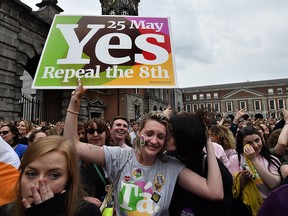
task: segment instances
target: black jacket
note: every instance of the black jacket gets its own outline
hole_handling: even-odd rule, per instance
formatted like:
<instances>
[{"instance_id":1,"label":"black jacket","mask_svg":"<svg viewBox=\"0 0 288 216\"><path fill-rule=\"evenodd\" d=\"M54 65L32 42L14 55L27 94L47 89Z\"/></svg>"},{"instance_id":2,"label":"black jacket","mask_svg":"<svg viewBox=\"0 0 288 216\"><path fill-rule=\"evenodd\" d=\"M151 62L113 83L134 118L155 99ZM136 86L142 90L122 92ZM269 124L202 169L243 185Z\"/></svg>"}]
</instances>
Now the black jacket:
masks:
<instances>
[{"instance_id":1,"label":"black jacket","mask_svg":"<svg viewBox=\"0 0 288 216\"><path fill-rule=\"evenodd\" d=\"M180 186L176 184L170 206L169 211L171 216L191 215L200 216L231 216L232 198L232 177L230 173L226 167L217 159L218 163L221 173L223 182L224 194L224 199L220 201L213 201L202 198L198 196L187 191ZM203 165L203 158L205 154L203 151L194 161L182 161L186 166L188 168L192 170L201 176L207 178L208 171L208 167L207 160L208 159L204 160L204 168Z\"/></svg>"},{"instance_id":2,"label":"black jacket","mask_svg":"<svg viewBox=\"0 0 288 216\"><path fill-rule=\"evenodd\" d=\"M66 216L66 212L65 201L66 194L65 193L57 195L50 199L37 205L33 205L31 208L27 208L25 211L25 215L28 216ZM95 205L91 203L84 201L83 202L83 203L80 209L80 211L74 216L101 216L101 214L99 208ZM14 203L10 203L0 207L0 216L15 216L15 214L13 211Z\"/></svg>"}]
</instances>

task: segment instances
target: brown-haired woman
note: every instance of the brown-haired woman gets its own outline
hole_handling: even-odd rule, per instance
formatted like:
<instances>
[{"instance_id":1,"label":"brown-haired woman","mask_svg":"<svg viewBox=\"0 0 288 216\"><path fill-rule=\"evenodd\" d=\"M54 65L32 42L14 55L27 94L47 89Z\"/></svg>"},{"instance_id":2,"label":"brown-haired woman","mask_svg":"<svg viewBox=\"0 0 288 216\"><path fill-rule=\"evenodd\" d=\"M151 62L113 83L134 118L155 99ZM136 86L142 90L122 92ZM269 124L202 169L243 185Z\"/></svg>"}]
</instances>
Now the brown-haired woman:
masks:
<instances>
[{"instance_id":1,"label":"brown-haired woman","mask_svg":"<svg viewBox=\"0 0 288 216\"><path fill-rule=\"evenodd\" d=\"M98 207L85 201L83 198L85 194L80 183L79 176L78 161L76 151L74 145L69 141L60 136L50 136L41 139L29 147L22 159L19 169L21 171L17 189L17 196L16 201L0 207L0 212L2 215L13 216L15 215L20 216L39 216L37 215L46 216L56 215L61 216L85 216L90 215L99 216L101 215Z\"/></svg>"}]
</instances>

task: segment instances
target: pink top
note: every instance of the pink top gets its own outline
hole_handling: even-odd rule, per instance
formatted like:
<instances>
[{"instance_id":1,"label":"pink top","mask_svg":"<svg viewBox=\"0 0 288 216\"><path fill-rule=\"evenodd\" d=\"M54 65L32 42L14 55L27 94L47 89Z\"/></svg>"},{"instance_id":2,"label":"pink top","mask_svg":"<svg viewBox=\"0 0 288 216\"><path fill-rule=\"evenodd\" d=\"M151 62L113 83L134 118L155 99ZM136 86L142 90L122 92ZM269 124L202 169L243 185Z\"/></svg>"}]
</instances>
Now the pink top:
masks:
<instances>
[{"instance_id":1,"label":"pink top","mask_svg":"<svg viewBox=\"0 0 288 216\"><path fill-rule=\"evenodd\" d=\"M228 159L232 158L230 157L238 153L236 151L235 149L226 149L224 150Z\"/></svg>"},{"instance_id":2,"label":"pink top","mask_svg":"<svg viewBox=\"0 0 288 216\"><path fill-rule=\"evenodd\" d=\"M269 195L271 191L263 182L263 181L258 174L257 172L256 174L256 184L259 191L263 199L266 199L268 195ZM231 174L241 172L239 171L243 171L243 168L239 166L238 157L237 153L236 155L231 156L230 160L229 168L228 168ZM262 165L268 170L268 162L262 155L258 155L257 158ZM276 175L279 175L278 170L278 169L275 165L271 164L270 165L269 169L270 171L270 172ZM241 154L240 163L245 163L245 160L243 156ZM275 156L274 158L277 160L278 160ZM279 162L280 164L280 161Z\"/></svg>"},{"instance_id":3,"label":"pink top","mask_svg":"<svg viewBox=\"0 0 288 216\"><path fill-rule=\"evenodd\" d=\"M229 161L223 148L220 144L213 142L212 143L216 158L217 157L228 169L229 165ZM205 147L204 149L203 149L205 153L206 151Z\"/></svg>"}]
</instances>

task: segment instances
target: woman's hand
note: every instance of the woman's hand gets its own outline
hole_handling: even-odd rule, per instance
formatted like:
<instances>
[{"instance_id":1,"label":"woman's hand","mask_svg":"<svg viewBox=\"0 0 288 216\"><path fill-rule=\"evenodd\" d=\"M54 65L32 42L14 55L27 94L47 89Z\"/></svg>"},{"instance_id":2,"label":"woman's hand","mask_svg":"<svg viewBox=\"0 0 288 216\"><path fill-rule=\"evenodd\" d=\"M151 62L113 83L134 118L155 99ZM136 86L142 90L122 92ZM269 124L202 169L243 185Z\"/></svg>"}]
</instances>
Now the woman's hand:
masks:
<instances>
[{"instance_id":1,"label":"woman's hand","mask_svg":"<svg viewBox=\"0 0 288 216\"><path fill-rule=\"evenodd\" d=\"M74 95L77 99L81 99L87 90L88 89L86 89L83 87L81 79L78 79L78 84L76 88L72 93L72 98Z\"/></svg>"},{"instance_id":2,"label":"woman's hand","mask_svg":"<svg viewBox=\"0 0 288 216\"><path fill-rule=\"evenodd\" d=\"M250 144L246 144L243 149L244 154L248 159L252 161L253 160L256 158L256 153L254 149Z\"/></svg>"},{"instance_id":3,"label":"woman's hand","mask_svg":"<svg viewBox=\"0 0 288 216\"><path fill-rule=\"evenodd\" d=\"M282 111L285 123L288 123L288 110L287 110L283 108L283 110Z\"/></svg>"},{"instance_id":4,"label":"woman's hand","mask_svg":"<svg viewBox=\"0 0 288 216\"><path fill-rule=\"evenodd\" d=\"M49 199L54 197L54 194L51 188L46 179L42 179L38 181L39 188L37 190L37 186L33 184L31 187L32 198L30 201L29 203L28 198L24 198L22 201L24 208L30 208L32 203L33 203L36 205L40 204L45 201ZM61 193L65 192L66 191L62 191ZM31 202L31 201L32 200L34 201Z\"/></svg>"},{"instance_id":5,"label":"woman's hand","mask_svg":"<svg viewBox=\"0 0 288 216\"><path fill-rule=\"evenodd\" d=\"M246 114L246 108L241 109L239 110L240 111L236 110L236 114L235 118L238 119L239 119L244 115Z\"/></svg>"},{"instance_id":6,"label":"woman's hand","mask_svg":"<svg viewBox=\"0 0 288 216\"><path fill-rule=\"evenodd\" d=\"M94 197L84 197L84 201L85 200L95 205L100 208L100 207L102 203L100 200Z\"/></svg>"},{"instance_id":7,"label":"woman's hand","mask_svg":"<svg viewBox=\"0 0 288 216\"><path fill-rule=\"evenodd\" d=\"M166 117L170 119L171 117L173 112L171 106L168 106L163 112L163 113Z\"/></svg>"},{"instance_id":8,"label":"woman's hand","mask_svg":"<svg viewBox=\"0 0 288 216\"><path fill-rule=\"evenodd\" d=\"M241 171L241 175L247 179L251 180L254 179L254 175L250 170L246 169L246 170Z\"/></svg>"}]
</instances>

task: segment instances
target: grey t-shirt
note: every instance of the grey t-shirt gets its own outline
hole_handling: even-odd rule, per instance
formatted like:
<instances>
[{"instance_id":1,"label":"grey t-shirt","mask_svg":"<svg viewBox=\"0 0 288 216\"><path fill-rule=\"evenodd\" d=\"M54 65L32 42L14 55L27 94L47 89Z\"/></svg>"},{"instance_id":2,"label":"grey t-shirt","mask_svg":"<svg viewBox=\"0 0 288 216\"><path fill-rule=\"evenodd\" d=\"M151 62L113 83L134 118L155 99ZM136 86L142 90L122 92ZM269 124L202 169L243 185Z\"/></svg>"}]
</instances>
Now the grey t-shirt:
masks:
<instances>
[{"instance_id":1,"label":"grey t-shirt","mask_svg":"<svg viewBox=\"0 0 288 216\"><path fill-rule=\"evenodd\" d=\"M165 215L169 215L168 209L172 196L175 184L179 174L184 167L184 165L176 159L166 155L167 163L158 158L152 166L144 166L137 161L134 149L124 149L117 147L109 147L105 146L104 149L105 153L106 167L104 167L107 176L114 182L122 167L125 166L115 187L114 192L114 197L116 197L115 204L117 215L125 216L130 214L136 215L143 214L156 216Z\"/></svg>"}]
</instances>

